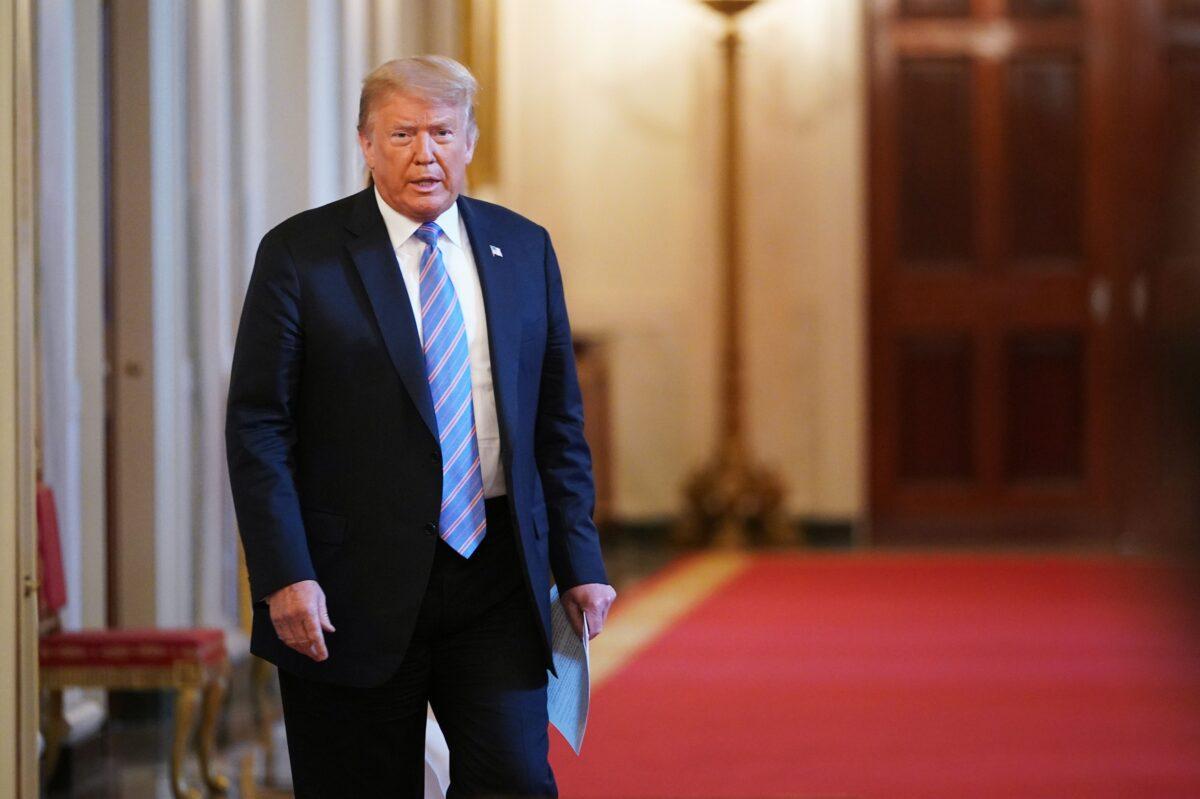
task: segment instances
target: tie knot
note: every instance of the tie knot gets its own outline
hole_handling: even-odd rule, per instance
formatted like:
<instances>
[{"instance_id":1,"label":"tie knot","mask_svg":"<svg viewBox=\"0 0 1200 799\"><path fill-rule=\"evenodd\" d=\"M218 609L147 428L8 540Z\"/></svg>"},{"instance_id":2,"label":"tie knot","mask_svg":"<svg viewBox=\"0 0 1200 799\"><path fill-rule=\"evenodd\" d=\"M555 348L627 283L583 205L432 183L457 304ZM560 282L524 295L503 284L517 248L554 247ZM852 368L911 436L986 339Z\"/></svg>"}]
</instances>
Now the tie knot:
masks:
<instances>
[{"instance_id":1,"label":"tie knot","mask_svg":"<svg viewBox=\"0 0 1200 799\"><path fill-rule=\"evenodd\" d=\"M435 247L437 246L438 239L442 233L441 229L435 222L430 222L421 225L414 234L418 239L428 246Z\"/></svg>"}]
</instances>

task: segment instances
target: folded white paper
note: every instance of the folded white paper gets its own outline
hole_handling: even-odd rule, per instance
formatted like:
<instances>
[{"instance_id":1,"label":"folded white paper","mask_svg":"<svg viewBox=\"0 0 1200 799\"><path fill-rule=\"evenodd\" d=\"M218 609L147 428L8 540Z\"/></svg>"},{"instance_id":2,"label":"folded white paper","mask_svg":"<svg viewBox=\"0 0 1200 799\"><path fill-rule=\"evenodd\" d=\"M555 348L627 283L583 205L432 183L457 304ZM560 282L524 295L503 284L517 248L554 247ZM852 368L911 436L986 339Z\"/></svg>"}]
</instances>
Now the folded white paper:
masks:
<instances>
[{"instance_id":1,"label":"folded white paper","mask_svg":"<svg viewBox=\"0 0 1200 799\"><path fill-rule=\"evenodd\" d=\"M552 644L552 658L557 675L549 673L547 693L549 721L564 737L576 753L580 752L586 726L590 696L588 636L586 615L584 619L582 636L576 633L560 600L557 585L551 588L550 601Z\"/></svg>"}]
</instances>

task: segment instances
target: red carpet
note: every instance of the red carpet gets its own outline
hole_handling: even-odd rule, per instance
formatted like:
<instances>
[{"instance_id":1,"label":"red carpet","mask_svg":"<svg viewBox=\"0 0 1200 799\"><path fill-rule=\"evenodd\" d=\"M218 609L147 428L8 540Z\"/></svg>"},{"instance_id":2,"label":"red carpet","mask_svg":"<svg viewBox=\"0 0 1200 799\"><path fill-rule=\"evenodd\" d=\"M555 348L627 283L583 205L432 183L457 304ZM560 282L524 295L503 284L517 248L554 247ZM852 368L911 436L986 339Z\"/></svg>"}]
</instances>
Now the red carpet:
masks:
<instances>
[{"instance_id":1,"label":"red carpet","mask_svg":"<svg viewBox=\"0 0 1200 799\"><path fill-rule=\"evenodd\" d=\"M552 759L563 797L1089 797L1200 797L1200 627L1185 594L1195 577L1158 561L1058 557L782 555L762 557L688 612L596 689L582 757L577 758L553 731ZM611 625L637 622L615 612Z\"/></svg>"}]
</instances>

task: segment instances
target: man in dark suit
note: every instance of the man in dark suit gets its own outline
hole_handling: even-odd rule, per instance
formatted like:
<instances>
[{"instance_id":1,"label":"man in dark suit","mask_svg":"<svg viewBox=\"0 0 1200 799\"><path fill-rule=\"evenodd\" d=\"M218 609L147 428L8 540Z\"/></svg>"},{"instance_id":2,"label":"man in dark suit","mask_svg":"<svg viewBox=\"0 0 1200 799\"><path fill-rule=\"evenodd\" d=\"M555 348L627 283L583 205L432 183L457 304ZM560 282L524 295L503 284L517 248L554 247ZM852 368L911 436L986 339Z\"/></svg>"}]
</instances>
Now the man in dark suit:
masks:
<instances>
[{"instance_id":1,"label":"man in dark suit","mask_svg":"<svg viewBox=\"0 0 1200 799\"><path fill-rule=\"evenodd\" d=\"M298 797L421 796L426 702L430 702L450 746L450 795L556 795L547 755L546 671L550 663L548 591L552 572L575 628L599 634L615 593L607 581L592 515L594 489L560 271L546 230L509 210L460 195L477 136L472 108L476 82L459 63L438 56L384 63L364 81L357 129L372 185L362 192L286 220L262 239L244 306L233 363L226 430L230 476L255 604L252 652L278 665L295 790Z\"/></svg>"}]
</instances>

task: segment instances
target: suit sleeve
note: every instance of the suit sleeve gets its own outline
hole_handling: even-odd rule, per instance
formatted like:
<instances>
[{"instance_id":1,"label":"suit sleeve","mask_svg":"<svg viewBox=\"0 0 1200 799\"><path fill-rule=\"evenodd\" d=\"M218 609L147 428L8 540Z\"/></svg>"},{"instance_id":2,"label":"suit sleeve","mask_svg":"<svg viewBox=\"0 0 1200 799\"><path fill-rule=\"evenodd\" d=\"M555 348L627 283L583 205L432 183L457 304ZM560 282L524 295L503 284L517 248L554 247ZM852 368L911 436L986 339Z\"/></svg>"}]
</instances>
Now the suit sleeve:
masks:
<instances>
[{"instance_id":1,"label":"suit sleeve","mask_svg":"<svg viewBox=\"0 0 1200 799\"><path fill-rule=\"evenodd\" d=\"M549 553L552 570L561 592L581 584L608 582L601 554L598 533L592 518L595 500L590 450L584 437L583 405L578 379L560 269L549 237L544 231L547 294L547 342L542 369L535 437L535 449L539 473L545 495L549 525Z\"/></svg>"},{"instance_id":2,"label":"suit sleeve","mask_svg":"<svg viewBox=\"0 0 1200 799\"><path fill-rule=\"evenodd\" d=\"M234 502L250 580L251 596L258 601L284 586L315 577L307 545L294 478L295 416L304 340L300 320L300 284L293 261L278 231L271 231L260 244L239 325L230 380L225 432L228 466Z\"/></svg>"}]
</instances>

